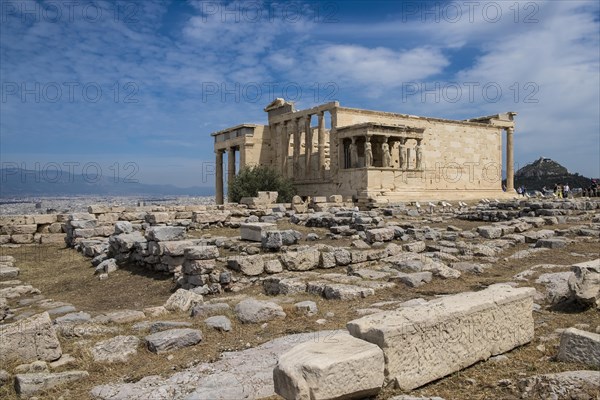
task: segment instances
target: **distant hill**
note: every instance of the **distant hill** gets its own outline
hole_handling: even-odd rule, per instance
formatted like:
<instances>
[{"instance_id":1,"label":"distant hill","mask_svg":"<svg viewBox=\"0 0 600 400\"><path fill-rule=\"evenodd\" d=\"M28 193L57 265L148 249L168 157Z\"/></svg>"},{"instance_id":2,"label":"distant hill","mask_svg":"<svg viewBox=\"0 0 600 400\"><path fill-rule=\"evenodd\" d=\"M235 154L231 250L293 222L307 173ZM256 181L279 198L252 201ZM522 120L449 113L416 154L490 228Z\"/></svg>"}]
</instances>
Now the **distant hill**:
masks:
<instances>
[{"instance_id":1,"label":"distant hill","mask_svg":"<svg viewBox=\"0 0 600 400\"><path fill-rule=\"evenodd\" d=\"M209 187L195 187L181 188L171 185L160 185L129 182L121 178L86 176L79 174L71 174L67 171L61 170L48 170L40 171L10 168L12 169L0 169L0 198L58 196L81 195L115 196L162 196L166 195L181 196L214 196L214 189Z\"/></svg>"},{"instance_id":2,"label":"distant hill","mask_svg":"<svg viewBox=\"0 0 600 400\"><path fill-rule=\"evenodd\" d=\"M541 190L544 186L548 189L553 189L555 184L563 184L568 183L571 188L588 188L591 184L591 179L580 175L577 173L571 173L563 166L557 162L549 158L540 157L539 159L519 169L515 174L515 188L524 185L527 190Z\"/></svg>"}]
</instances>

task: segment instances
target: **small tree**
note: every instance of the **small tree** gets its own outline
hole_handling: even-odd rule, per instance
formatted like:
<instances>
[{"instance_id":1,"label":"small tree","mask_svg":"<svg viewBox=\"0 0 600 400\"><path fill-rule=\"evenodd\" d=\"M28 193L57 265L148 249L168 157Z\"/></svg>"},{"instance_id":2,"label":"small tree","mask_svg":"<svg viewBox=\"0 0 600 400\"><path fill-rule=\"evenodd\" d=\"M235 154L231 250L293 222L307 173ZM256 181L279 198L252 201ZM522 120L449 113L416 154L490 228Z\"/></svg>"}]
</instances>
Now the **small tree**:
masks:
<instances>
[{"instance_id":1,"label":"small tree","mask_svg":"<svg viewBox=\"0 0 600 400\"><path fill-rule=\"evenodd\" d=\"M228 185L228 200L231 202L239 202L242 197L256 197L259 191L278 191L278 202L290 202L296 192L291 180L284 177L273 169L267 166L253 166L251 167L243 167Z\"/></svg>"}]
</instances>

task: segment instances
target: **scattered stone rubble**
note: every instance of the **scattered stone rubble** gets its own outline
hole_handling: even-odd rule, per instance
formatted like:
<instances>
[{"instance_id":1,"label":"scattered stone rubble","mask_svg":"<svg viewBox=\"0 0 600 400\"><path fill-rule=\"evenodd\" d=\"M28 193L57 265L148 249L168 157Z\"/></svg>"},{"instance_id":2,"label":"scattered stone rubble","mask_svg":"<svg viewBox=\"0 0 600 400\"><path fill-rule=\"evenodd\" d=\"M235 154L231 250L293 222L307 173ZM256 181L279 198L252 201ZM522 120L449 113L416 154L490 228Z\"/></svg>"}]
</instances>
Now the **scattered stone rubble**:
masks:
<instances>
[{"instance_id":1,"label":"scattered stone rubble","mask_svg":"<svg viewBox=\"0 0 600 400\"><path fill-rule=\"evenodd\" d=\"M84 213L0 217L0 242L7 246L65 243L89 257L94 272L105 279L131 264L172 275L178 289L160 306L142 310L107 310L102 314L77 310L73 305L47 299L35 288L20 280L19 260L0 255L0 365L20 365L8 371L0 370L0 384L12 381L17 392L25 397L88 378L88 372L75 369L78 359L62 352L62 340L86 340L91 359L99 363L125 363L142 351L162 354L193 346L204 346L204 333L214 329L227 336L238 324L266 324L289 318L281 303L298 296L334 301L357 301L394 286L418 287L439 279L460 279L465 274L482 274L501 258L516 260L566 246L577 239L597 245L600 234L600 201L550 200L483 202L475 206L438 206L424 210L409 203L362 211L336 198L307 202L296 199L293 204L272 204L273 195L261 195L240 205L140 207L92 206ZM279 394L286 398L359 398L376 395L388 383L408 391L534 340L532 310L571 302L583 307L600 307L600 259L568 265L539 264L518 273L513 280L529 288L495 284L484 290L427 300L419 299L391 304L374 303L355 311L361 317L347 323L347 331L325 332L336 340L310 340L312 334L301 334L275 339L253 349L223 354L220 361L196 365L169 377L149 376L135 383L111 383L95 387L90 394L99 399L194 398L257 398ZM523 398L574 395L598 389L598 371L579 371L525 377L516 384ZM555 356L557 360L599 368L599 334L573 327L562 332ZM296 301L293 310L324 324L326 312L312 300ZM221 297L213 302L210 295L239 292L250 285L259 288L267 297ZM454 217L485 222L475 229L461 229L449 224ZM232 235L212 236L211 228L230 228ZM167 314L184 316L181 320L157 319ZM189 323L198 317L202 323L201 330ZM318 233L301 233L314 228Z\"/></svg>"}]
</instances>

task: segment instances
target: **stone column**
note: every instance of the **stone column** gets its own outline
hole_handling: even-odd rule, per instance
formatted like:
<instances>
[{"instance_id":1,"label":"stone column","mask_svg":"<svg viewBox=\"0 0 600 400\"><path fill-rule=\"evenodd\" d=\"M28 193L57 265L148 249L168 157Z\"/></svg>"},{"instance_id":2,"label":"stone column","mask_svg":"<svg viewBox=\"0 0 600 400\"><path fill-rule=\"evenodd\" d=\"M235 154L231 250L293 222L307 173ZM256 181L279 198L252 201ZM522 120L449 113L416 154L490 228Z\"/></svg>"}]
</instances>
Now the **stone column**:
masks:
<instances>
[{"instance_id":1,"label":"stone column","mask_svg":"<svg viewBox=\"0 0 600 400\"><path fill-rule=\"evenodd\" d=\"M293 153L293 178L296 179L301 178L300 171L299 159L301 147L301 135L299 129L298 119L293 119L291 122L291 129L293 136L294 140Z\"/></svg>"},{"instance_id":2,"label":"stone column","mask_svg":"<svg viewBox=\"0 0 600 400\"><path fill-rule=\"evenodd\" d=\"M215 152L216 158L215 162L216 188L216 204L224 204L223 169L223 154L222 150L216 150Z\"/></svg>"},{"instance_id":3,"label":"stone column","mask_svg":"<svg viewBox=\"0 0 600 400\"><path fill-rule=\"evenodd\" d=\"M246 152L248 149L248 147L246 145L242 144L239 148L239 163L238 170L241 170L246 164Z\"/></svg>"},{"instance_id":4,"label":"stone column","mask_svg":"<svg viewBox=\"0 0 600 400\"><path fill-rule=\"evenodd\" d=\"M311 120L310 115L306 115L308 116L303 117L302 121L304 125L305 137L305 176L310 178L311 174L311 159L313 144L312 130L310 126L310 122Z\"/></svg>"},{"instance_id":5,"label":"stone column","mask_svg":"<svg viewBox=\"0 0 600 400\"><path fill-rule=\"evenodd\" d=\"M416 152L416 165L415 169L417 170L421 170L422 168L422 149L421 145L422 139L417 139Z\"/></svg>"},{"instance_id":6,"label":"stone column","mask_svg":"<svg viewBox=\"0 0 600 400\"><path fill-rule=\"evenodd\" d=\"M275 129L276 142L279 150L276 152L278 153L280 158L279 161L279 165L281 174L284 175L284 132L283 128L284 128L282 123L277 123L279 124L276 124L274 129Z\"/></svg>"},{"instance_id":7,"label":"stone column","mask_svg":"<svg viewBox=\"0 0 600 400\"><path fill-rule=\"evenodd\" d=\"M359 167L358 162L358 151L356 141L356 137L352 137L351 139L350 150L350 168L357 168Z\"/></svg>"},{"instance_id":8,"label":"stone column","mask_svg":"<svg viewBox=\"0 0 600 400\"><path fill-rule=\"evenodd\" d=\"M506 184L507 192L512 192L514 189L514 149L513 140L514 128L507 128L506 131L507 135L506 148Z\"/></svg>"},{"instance_id":9,"label":"stone column","mask_svg":"<svg viewBox=\"0 0 600 400\"><path fill-rule=\"evenodd\" d=\"M290 138L291 131L291 127L290 125L291 121L285 121L282 128L283 134L282 133L283 149L282 147L283 155L283 176L287 177L289 176L288 169L289 142Z\"/></svg>"},{"instance_id":10,"label":"stone column","mask_svg":"<svg viewBox=\"0 0 600 400\"><path fill-rule=\"evenodd\" d=\"M319 172L322 177L324 175L325 167L325 129L324 112L320 111L318 114L318 158Z\"/></svg>"},{"instance_id":11,"label":"stone column","mask_svg":"<svg viewBox=\"0 0 600 400\"><path fill-rule=\"evenodd\" d=\"M235 147L231 146L228 150L228 169L227 173L228 177L227 180L228 186L229 188L229 185L233 180L235 176Z\"/></svg>"},{"instance_id":12,"label":"stone column","mask_svg":"<svg viewBox=\"0 0 600 400\"><path fill-rule=\"evenodd\" d=\"M406 168L407 170L411 168L410 162L411 150L407 145L406 148Z\"/></svg>"}]
</instances>

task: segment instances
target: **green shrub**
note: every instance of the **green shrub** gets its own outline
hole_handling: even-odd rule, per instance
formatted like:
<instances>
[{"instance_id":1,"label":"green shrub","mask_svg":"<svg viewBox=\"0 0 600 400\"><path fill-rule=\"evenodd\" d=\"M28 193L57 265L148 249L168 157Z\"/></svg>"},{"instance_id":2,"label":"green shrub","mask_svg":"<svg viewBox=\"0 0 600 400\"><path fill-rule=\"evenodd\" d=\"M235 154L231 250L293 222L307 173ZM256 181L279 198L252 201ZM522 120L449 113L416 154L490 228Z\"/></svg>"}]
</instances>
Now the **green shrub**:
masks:
<instances>
[{"instance_id":1,"label":"green shrub","mask_svg":"<svg viewBox=\"0 0 600 400\"><path fill-rule=\"evenodd\" d=\"M259 191L277 191L279 195L277 202L290 202L296 192L291 180L284 177L272 168L265 166L254 166L250 167L243 167L228 186L228 198L229 202L239 202L242 197L256 197Z\"/></svg>"}]
</instances>

